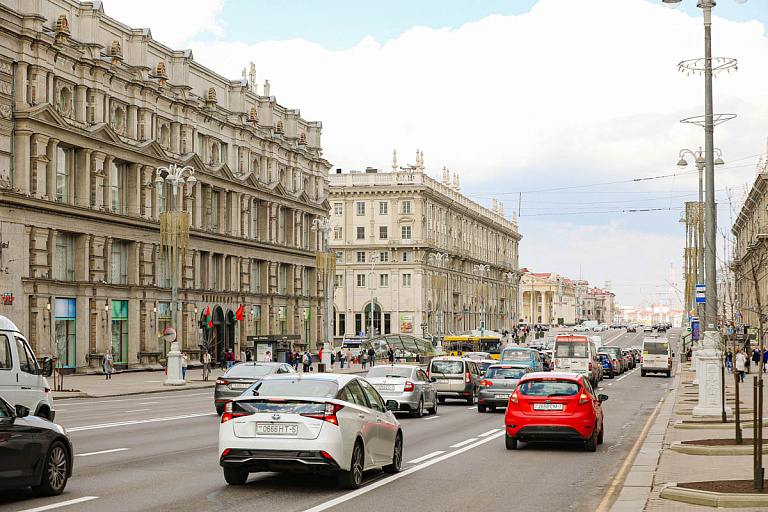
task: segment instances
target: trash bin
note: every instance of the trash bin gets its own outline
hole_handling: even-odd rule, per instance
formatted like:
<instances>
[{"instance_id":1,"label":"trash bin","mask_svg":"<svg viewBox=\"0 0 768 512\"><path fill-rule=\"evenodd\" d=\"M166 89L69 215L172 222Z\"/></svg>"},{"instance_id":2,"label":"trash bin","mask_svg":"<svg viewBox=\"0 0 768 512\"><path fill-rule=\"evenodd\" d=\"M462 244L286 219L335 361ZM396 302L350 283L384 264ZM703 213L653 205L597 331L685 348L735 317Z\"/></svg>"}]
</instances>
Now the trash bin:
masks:
<instances>
[{"instance_id":1,"label":"trash bin","mask_svg":"<svg viewBox=\"0 0 768 512\"><path fill-rule=\"evenodd\" d=\"M318 363L318 372L324 373L326 371L325 368L325 364L323 363Z\"/></svg>"}]
</instances>

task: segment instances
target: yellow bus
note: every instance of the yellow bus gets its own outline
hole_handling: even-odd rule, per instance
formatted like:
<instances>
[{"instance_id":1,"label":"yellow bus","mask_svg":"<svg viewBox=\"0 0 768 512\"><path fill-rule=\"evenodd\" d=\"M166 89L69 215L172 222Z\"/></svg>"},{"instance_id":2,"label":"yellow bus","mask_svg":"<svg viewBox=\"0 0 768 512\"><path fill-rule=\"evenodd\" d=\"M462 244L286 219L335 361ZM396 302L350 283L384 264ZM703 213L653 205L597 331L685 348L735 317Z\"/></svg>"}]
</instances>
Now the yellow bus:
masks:
<instances>
[{"instance_id":1,"label":"yellow bus","mask_svg":"<svg viewBox=\"0 0 768 512\"><path fill-rule=\"evenodd\" d=\"M447 336L443 338L443 348L446 355L457 356L462 356L468 353L475 352L486 352L494 359L499 360L502 347L501 335L493 331L486 331L482 333L479 331L469 331L451 336Z\"/></svg>"}]
</instances>

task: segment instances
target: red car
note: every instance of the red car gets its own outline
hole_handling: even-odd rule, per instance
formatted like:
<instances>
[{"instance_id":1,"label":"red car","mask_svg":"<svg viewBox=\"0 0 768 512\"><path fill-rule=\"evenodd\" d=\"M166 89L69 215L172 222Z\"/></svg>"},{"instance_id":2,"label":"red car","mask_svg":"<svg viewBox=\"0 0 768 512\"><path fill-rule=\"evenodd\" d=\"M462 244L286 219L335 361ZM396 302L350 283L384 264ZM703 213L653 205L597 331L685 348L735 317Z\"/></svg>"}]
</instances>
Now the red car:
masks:
<instances>
[{"instance_id":1,"label":"red car","mask_svg":"<svg viewBox=\"0 0 768 512\"><path fill-rule=\"evenodd\" d=\"M589 381L582 374L568 373L537 372L524 375L510 397L505 416L506 436L506 449L516 449L518 441L572 441L583 442L586 451L596 452L597 444L602 444L604 435L602 402L608 399L607 395L596 395Z\"/></svg>"}]
</instances>

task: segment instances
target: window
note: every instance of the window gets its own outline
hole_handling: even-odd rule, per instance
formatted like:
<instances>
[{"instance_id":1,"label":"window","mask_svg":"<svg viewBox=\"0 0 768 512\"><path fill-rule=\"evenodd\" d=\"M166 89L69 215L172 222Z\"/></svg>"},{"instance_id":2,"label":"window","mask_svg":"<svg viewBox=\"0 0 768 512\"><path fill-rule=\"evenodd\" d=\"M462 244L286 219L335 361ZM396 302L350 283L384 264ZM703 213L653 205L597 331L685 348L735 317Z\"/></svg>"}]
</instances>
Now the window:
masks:
<instances>
[{"instance_id":1,"label":"window","mask_svg":"<svg viewBox=\"0 0 768 512\"><path fill-rule=\"evenodd\" d=\"M365 237L365 227L360 226L362 227L357 227L357 237L355 237L359 240L363 240Z\"/></svg>"},{"instance_id":2,"label":"window","mask_svg":"<svg viewBox=\"0 0 768 512\"><path fill-rule=\"evenodd\" d=\"M411 201L403 201L402 204L402 213L405 214L411 214Z\"/></svg>"},{"instance_id":3,"label":"window","mask_svg":"<svg viewBox=\"0 0 768 512\"><path fill-rule=\"evenodd\" d=\"M357 201L356 206L357 215L365 215L365 203L363 202L358 202Z\"/></svg>"},{"instance_id":4,"label":"window","mask_svg":"<svg viewBox=\"0 0 768 512\"><path fill-rule=\"evenodd\" d=\"M388 237L388 227L386 226L380 226L379 229L379 238L382 239L387 239Z\"/></svg>"},{"instance_id":5,"label":"window","mask_svg":"<svg viewBox=\"0 0 768 512\"><path fill-rule=\"evenodd\" d=\"M336 252L336 263L343 263L343 253L341 252Z\"/></svg>"},{"instance_id":6,"label":"window","mask_svg":"<svg viewBox=\"0 0 768 512\"><path fill-rule=\"evenodd\" d=\"M358 274L356 275L357 281L357 287L362 287L363 289L366 285L366 278L365 274Z\"/></svg>"},{"instance_id":7,"label":"window","mask_svg":"<svg viewBox=\"0 0 768 512\"><path fill-rule=\"evenodd\" d=\"M219 206L219 192L213 191L211 195L211 230L214 232L218 232Z\"/></svg>"},{"instance_id":8,"label":"window","mask_svg":"<svg viewBox=\"0 0 768 512\"><path fill-rule=\"evenodd\" d=\"M369 403L371 409L382 412L386 412L386 408L383 400L378 393L367 381L363 380L359 380L360 385L362 386Z\"/></svg>"},{"instance_id":9,"label":"window","mask_svg":"<svg viewBox=\"0 0 768 512\"><path fill-rule=\"evenodd\" d=\"M12 368L12 361L10 351L10 344L8 338L4 335L0 335L0 370L7 370Z\"/></svg>"},{"instance_id":10,"label":"window","mask_svg":"<svg viewBox=\"0 0 768 512\"><path fill-rule=\"evenodd\" d=\"M411 226L402 226L401 229L401 236L402 240L411 240Z\"/></svg>"},{"instance_id":11,"label":"window","mask_svg":"<svg viewBox=\"0 0 768 512\"><path fill-rule=\"evenodd\" d=\"M405 287L410 287L411 285L411 274L403 274L402 277L402 286Z\"/></svg>"},{"instance_id":12,"label":"window","mask_svg":"<svg viewBox=\"0 0 768 512\"><path fill-rule=\"evenodd\" d=\"M127 284L127 263L128 245L126 242L114 241L113 240L111 250L111 284Z\"/></svg>"},{"instance_id":13,"label":"window","mask_svg":"<svg viewBox=\"0 0 768 512\"><path fill-rule=\"evenodd\" d=\"M361 251L359 252L357 252L357 263L365 263L366 258L365 257L366 253Z\"/></svg>"},{"instance_id":14,"label":"window","mask_svg":"<svg viewBox=\"0 0 768 512\"><path fill-rule=\"evenodd\" d=\"M70 184L72 156L73 151L68 148L63 148L59 146L57 149L56 174L56 202L69 202L70 196Z\"/></svg>"},{"instance_id":15,"label":"window","mask_svg":"<svg viewBox=\"0 0 768 512\"><path fill-rule=\"evenodd\" d=\"M302 294L304 297L308 297L310 293L310 273L309 269L305 268L302 274Z\"/></svg>"},{"instance_id":16,"label":"window","mask_svg":"<svg viewBox=\"0 0 768 512\"><path fill-rule=\"evenodd\" d=\"M281 207L278 212L278 242L285 245L286 237L286 229L287 209Z\"/></svg>"},{"instance_id":17,"label":"window","mask_svg":"<svg viewBox=\"0 0 768 512\"><path fill-rule=\"evenodd\" d=\"M279 326L280 334L287 334L287 306L279 306Z\"/></svg>"},{"instance_id":18,"label":"window","mask_svg":"<svg viewBox=\"0 0 768 512\"><path fill-rule=\"evenodd\" d=\"M385 263L389 262L389 252L387 251L383 251L379 253L379 260L381 263Z\"/></svg>"},{"instance_id":19,"label":"window","mask_svg":"<svg viewBox=\"0 0 768 512\"><path fill-rule=\"evenodd\" d=\"M261 305L254 305L252 311L254 326L254 334L257 335L261 334Z\"/></svg>"},{"instance_id":20,"label":"window","mask_svg":"<svg viewBox=\"0 0 768 512\"><path fill-rule=\"evenodd\" d=\"M379 202L379 214L382 215L387 215L388 213L388 202Z\"/></svg>"},{"instance_id":21,"label":"window","mask_svg":"<svg viewBox=\"0 0 768 512\"><path fill-rule=\"evenodd\" d=\"M112 212L120 214L125 214L125 201L124 196L126 187L125 186L125 164L116 164L113 160L110 170L110 184L111 206Z\"/></svg>"},{"instance_id":22,"label":"window","mask_svg":"<svg viewBox=\"0 0 768 512\"><path fill-rule=\"evenodd\" d=\"M279 294L285 295L287 292L287 265L281 264L279 267L278 291Z\"/></svg>"},{"instance_id":23,"label":"window","mask_svg":"<svg viewBox=\"0 0 768 512\"><path fill-rule=\"evenodd\" d=\"M402 255L403 255L402 261L405 262L411 262L412 260L412 255L411 251L403 251Z\"/></svg>"},{"instance_id":24,"label":"window","mask_svg":"<svg viewBox=\"0 0 768 512\"><path fill-rule=\"evenodd\" d=\"M388 287L389 277L389 275L387 274L381 274L380 277L380 286L383 287Z\"/></svg>"},{"instance_id":25,"label":"window","mask_svg":"<svg viewBox=\"0 0 768 512\"><path fill-rule=\"evenodd\" d=\"M342 274L338 274L334 276L334 286L339 288L343 286L343 276Z\"/></svg>"},{"instance_id":26,"label":"window","mask_svg":"<svg viewBox=\"0 0 768 512\"><path fill-rule=\"evenodd\" d=\"M171 302L159 302L157 305L157 334L158 338L161 338L162 334L166 328L171 326L172 319L171 308ZM167 352L169 348L167 343L161 343L159 348L162 353L163 358L167 357Z\"/></svg>"},{"instance_id":27,"label":"window","mask_svg":"<svg viewBox=\"0 0 768 512\"><path fill-rule=\"evenodd\" d=\"M342 215L343 211L343 203L334 203L334 214L337 215Z\"/></svg>"},{"instance_id":28,"label":"window","mask_svg":"<svg viewBox=\"0 0 768 512\"><path fill-rule=\"evenodd\" d=\"M22 372L36 374L38 368L36 360L26 341L17 336L15 339L17 347L17 353L19 357L19 368Z\"/></svg>"},{"instance_id":29,"label":"window","mask_svg":"<svg viewBox=\"0 0 768 512\"><path fill-rule=\"evenodd\" d=\"M335 227L334 230L334 240L342 240L342 228L340 227Z\"/></svg>"},{"instance_id":30,"label":"window","mask_svg":"<svg viewBox=\"0 0 768 512\"><path fill-rule=\"evenodd\" d=\"M252 214L251 213L252 227L252 235L251 235L253 239L259 239L259 201L253 201L251 210Z\"/></svg>"},{"instance_id":31,"label":"window","mask_svg":"<svg viewBox=\"0 0 768 512\"><path fill-rule=\"evenodd\" d=\"M113 300L111 303L112 307L111 322L111 345L113 357L115 363L127 363L128 359L127 346L128 324L128 301L119 301Z\"/></svg>"},{"instance_id":32,"label":"window","mask_svg":"<svg viewBox=\"0 0 768 512\"><path fill-rule=\"evenodd\" d=\"M74 281L74 236L66 233L58 233L56 241L56 262L54 270L54 279L62 281Z\"/></svg>"},{"instance_id":33,"label":"window","mask_svg":"<svg viewBox=\"0 0 768 512\"><path fill-rule=\"evenodd\" d=\"M168 186L164 180L162 183L157 183L158 193L158 213L165 212L169 210L167 198L167 192Z\"/></svg>"},{"instance_id":34,"label":"window","mask_svg":"<svg viewBox=\"0 0 768 512\"><path fill-rule=\"evenodd\" d=\"M253 261L251 271L251 293L261 293L261 265L259 261Z\"/></svg>"}]
</instances>

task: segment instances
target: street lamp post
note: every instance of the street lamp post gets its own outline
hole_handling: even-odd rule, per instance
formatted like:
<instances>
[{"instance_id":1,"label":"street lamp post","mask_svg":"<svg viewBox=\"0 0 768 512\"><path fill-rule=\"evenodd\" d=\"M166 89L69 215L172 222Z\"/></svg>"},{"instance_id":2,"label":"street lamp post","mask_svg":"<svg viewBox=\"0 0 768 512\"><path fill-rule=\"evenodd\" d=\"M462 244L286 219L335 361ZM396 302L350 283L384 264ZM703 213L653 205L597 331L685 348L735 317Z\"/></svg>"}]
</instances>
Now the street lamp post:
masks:
<instances>
[{"instance_id":1,"label":"street lamp post","mask_svg":"<svg viewBox=\"0 0 768 512\"><path fill-rule=\"evenodd\" d=\"M335 256L330 253L329 248L329 241L330 231L333 229L329 218L315 218L312 222L312 231L321 233L323 240L323 256L317 259L317 269L324 277L325 298L324 303L325 309L323 325L323 334L324 338L322 348L322 362L325 368L330 368L330 361L332 345L332 338L330 317L331 315L331 303L334 293Z\"/></svg>"},{"instance_id":2,"label":"street lamp post","mask_svg":"<svg viewBox=\"0 0 768 512\"><path fill-rule=\"evenodd\" d=\"M371 290L370 319L370 329L368 337L369 339L373 337L374 327L374 318L376 298L374 295L375 286L374 281L375 275L374 271L376 262L379 257L375 255L371 255L371 268L369 284Z\"/></svg>"},{"instance_id":3,"label":"street lamp post","mask_svg":"<svg viewBox=\"0 0 768 512\"><path fill-rule=\"evenodd\" d=\"M168 166L161 166L156 169L155 185L162 186L166 183L171 187L171 211L161 212L161 245L168 250L172 272L171 325L178 334L178 281L179 251L185 252L188 246L189 220L189 214L179 210L179 190L186 184L193 186L197 183L194 169L190 166L179 166L173 163ZM184 386L187 382L182 378L181 359L178 339L174 338L171 344L171 349L167 356L167 378L163 385L176 386Z\"/></svg>"},{"instance_id":4,"label":"street lamp post","mask_svg":"<svg viewBox=\"0 0 768 512\"><path fill-rule=\"evenodd\" d=\"M479 293L481 300L481 312L480 328L481 334L485 330L486 312L486 307L485 301L482 296L483 292L483 278L485 273L490 271L490 264L474 264L474 270L480 274L480 293Z\"/></svg>"}]
</instances>

